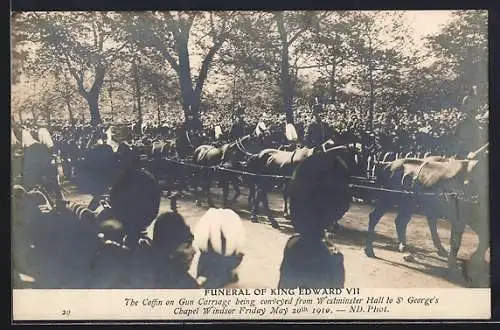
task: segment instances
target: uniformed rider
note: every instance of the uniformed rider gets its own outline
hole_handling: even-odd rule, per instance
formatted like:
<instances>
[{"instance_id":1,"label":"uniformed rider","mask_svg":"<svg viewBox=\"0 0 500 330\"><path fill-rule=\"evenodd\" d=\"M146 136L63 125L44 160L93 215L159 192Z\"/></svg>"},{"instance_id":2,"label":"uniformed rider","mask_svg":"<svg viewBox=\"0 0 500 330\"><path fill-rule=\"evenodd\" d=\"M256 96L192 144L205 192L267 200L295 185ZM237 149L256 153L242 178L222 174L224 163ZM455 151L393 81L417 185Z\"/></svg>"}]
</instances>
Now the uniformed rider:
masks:
<instances>
[{"instance_id":1,"label":"uniformed rider","mask_svg":"<svg viewBox=\"0 0 500 330\"><path fill-rule=\"evenodd\" d=\"M323 108L316 98L316 101L312 108L312 118L306 127L304 135L304 145L307 147L312 148L317 146L321 144L331 137L331 130L328 124L322 121L320 115L323 111Z\"/></svg>"},{"instance_id":2,"label":"uniformed rider","mask_svg":"<svg viewBox=\"0 0 500 330\"><path fill-rule=\"evenodd\" d=\"M456 143L456 154L459 159L469 158L473 156L470 153L486 143L485 134L481 134L481 129L480 124L476 118L481 104L477 91L477 87L473 85L468 94L462 99L461 108L464 117L461 122L456 126L454 134Z\"/></svg>"},{"instance_id":3,"label":"uniformed rider","mask_svg":"<svg viewBox=\"0 0 500 330\"><path fill-rule=\"evenodd\" d=\"M245 126L243 118L244 110L244 109L240 102L236 107L233 112L233 120L229 133L229 138L233 141L244 136L245 134Z\"/></svg>"}]
</instances>

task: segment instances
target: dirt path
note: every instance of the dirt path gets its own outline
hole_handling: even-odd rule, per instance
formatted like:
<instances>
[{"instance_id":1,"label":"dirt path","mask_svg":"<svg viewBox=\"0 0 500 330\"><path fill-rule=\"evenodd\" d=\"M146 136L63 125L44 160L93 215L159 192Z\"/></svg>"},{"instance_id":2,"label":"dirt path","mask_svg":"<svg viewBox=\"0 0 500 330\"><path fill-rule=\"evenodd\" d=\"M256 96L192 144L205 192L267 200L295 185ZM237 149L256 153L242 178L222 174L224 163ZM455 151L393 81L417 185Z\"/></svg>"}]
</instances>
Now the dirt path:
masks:
<instances>
[{"instance_id":1,"label":"dirt path","mask_svg":"<svg viewBox=\"0 0 500 330\"><path fill-rule=\"evenodd\" d=\"M430 288L465 287L466 283L460 276L450 275L447 270L446 259L437 255L433 247L426 219L420 216L414 216L408 227L407 235L412 261L405 261L404 256L409 254L397 252L395 240L396 236L394 222L395 214L389 213L383 217L376 228L377 239L374 245L377 258L373 259L366 257L363 251L365 234L368 223L368 214L373 208L368 205L353 203L341 222L341 228L334 238L338 247L345 256L346 276L346 286L372 288ZM245 190L234 208L243 219L247 235L247 245L245 251L245 257L239 268L240 285L246 287L276 287L279 275L279 268L282 258L283 250L287 240L294 232L289 221L281 217L276 218L282 227L280 230L272 228L265 217L259 217L260 223L251 223L247 210ZM179 211L192 228L208 208L205 204L201 206L195 206L193 199L188 195L178 202ZM464 234L462 246L458 256L467 260L477 245L477 236L468 229ZM449 248L450 227L448 222L439 221L438 232L445 247ZM282 200L280 194L272 194L269 199L271 207L279 217ZM70 193L67 198L73 200L78 200L85 203L91 199L89 195ZM215 205L221 205L220 191L213 189ZM169 200L163 199L160 211L169 211Z\"/></svg>"}]
</instances>

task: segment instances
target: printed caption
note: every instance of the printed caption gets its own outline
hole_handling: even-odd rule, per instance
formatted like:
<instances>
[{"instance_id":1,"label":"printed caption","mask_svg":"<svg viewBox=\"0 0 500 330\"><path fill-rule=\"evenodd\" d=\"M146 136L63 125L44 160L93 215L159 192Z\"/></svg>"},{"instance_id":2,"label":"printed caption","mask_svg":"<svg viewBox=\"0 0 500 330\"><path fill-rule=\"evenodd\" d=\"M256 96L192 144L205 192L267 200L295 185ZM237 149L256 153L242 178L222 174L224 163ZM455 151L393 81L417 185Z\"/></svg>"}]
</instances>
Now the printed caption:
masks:
<instances>
[{"instance_id":1,"label":"printed caption","mask_svg":"<svg viewBox=\"0 0 500 330\"><path fill-rule=\"evenodd\" d=\"M333 288L331 289L205 289L203 295L198 297L184 297L172 299L161 297L128 297L124 299L124 305L129 308L163 309L165 313L186 319L204 317L238 316L245 317L273 317L321 315L325 317L335 317L335 314L348 314L365 313L382 314L391 312L391 307L395 305L405 305L409 307L419 305L428 307L439 304L439 298L435 296L362 296L360 288Z\"/></svg>"}]
</instances>

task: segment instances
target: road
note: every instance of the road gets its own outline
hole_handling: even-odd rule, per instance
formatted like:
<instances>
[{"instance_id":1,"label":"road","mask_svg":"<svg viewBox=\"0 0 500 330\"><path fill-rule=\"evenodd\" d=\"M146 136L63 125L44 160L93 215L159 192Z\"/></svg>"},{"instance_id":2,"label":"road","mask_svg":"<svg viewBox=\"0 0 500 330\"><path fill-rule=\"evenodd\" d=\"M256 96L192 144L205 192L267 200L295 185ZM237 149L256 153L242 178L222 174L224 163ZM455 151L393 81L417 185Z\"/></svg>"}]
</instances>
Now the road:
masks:
<instances>
[{"instance_id":1,"label":"road","mask_svg":"<svg viewBox=\"0 0 500 330\"><path fill-rule=\"evenodd\" d=\"M371 206L360 203L352 203L351 207L340 223L341 227L334 237L335 244L344 253L346 272L346 287L381 288L447 288L466 287L468 283L459 275L448 272L445 258L438 256L434 250L426 219L417 215L413 217L409 225L407 234L409 247L409 253L401 253L397 251L395 238L394 213L388 213L381 220L376 228L377 239L374 245L377 258L367 258L363 252L365 232L368 225L368 213L372 210ZM264 216L259 217L259 223L252 223L247 212L246 192L244 189L242 195L233 207L242 217L247 237L244 259L238 269L240 287L260 287L275 288L278 282L280 265L286 240L294 233L290 222L282 217L277 219L282 229L274 229ZM185 219L188 225L192 228L208 208L205 203L197 207L192 196L186 195L178 203L178 209ZM477 236L467 228L463 236L463 241L458 258L468 259L477 246ZM439 220L438 232L445 247L449 247L450 228L449 223ZM274 193L269 197L272 210L281 210L282 200L279 194ZM68 199L88 202L91 196L73 193L65 194ZM213 189L215 205L221 205L221 194L219 189ZM161 204L161 211L168 211L170 207L169 200L165 198ZM405 256L411 255L410 262ZM193 265L193 270L196 266L196 260Z\"/></svg>"}]
</instances>

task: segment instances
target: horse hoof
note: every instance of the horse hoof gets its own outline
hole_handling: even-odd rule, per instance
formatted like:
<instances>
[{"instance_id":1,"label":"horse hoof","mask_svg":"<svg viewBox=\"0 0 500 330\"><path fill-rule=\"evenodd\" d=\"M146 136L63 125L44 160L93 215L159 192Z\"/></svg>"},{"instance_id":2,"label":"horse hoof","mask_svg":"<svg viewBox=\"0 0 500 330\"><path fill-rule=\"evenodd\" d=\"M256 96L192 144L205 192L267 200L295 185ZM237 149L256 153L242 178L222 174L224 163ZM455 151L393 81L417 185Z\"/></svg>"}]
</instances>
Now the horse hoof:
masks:
<instances>
[{"instance_id":1,"label":"horse hoof","mask_svg":"<svg viewBox=\"0 0 500 330\"><path fill-rule=\"evenodd\" d=\"M364 251L367 257L371 258L375 258L375 256L373 248L364 248Z\"/></svg>"},{"instance_id":2,"label":"horse hoof","mask_svg":"<svg viewBox=\"0 0 500 330\"><path fill-rule=\"evenodd\" d=\"M291 215L288 213L284 213L284 217L285 219L290 220L291 219Z\"/></svg>"},{"instance_id":3,"label":"horse hoof","mask_svg":"<svg viewBox=\"0 0 500 330\"><path fill-rule=\"evenodd\" d=\"M276 222L272 222L272 227L276 229L280 229L280 227L278 223Z\"/></svg>"},{"instance_id":4,"label":"horse hoof","mask_svg":"<svg viewBox=\"0 0 500 330\"><path fill-rule=\"evenodd\" d=\"M402 243L399 243L398 247L398 251L401 252L401 253L406 251L406 245Z\"/></svg>"},{"instance_id":5,"label":"horse hoof","mask_svg":"<svg viewBox=\"0 0 500 330\"><path fill-rule=\"evenodd\" d=\"M253 216L250 218L251 222L256 223L258 222L257 217L255 216Z\"/></svg>"},{"instance_id":6,"label":"horse hoof","mask_svg":"<svg viewBox=\"0 0 500 330\"><path fill-rule=\"evenodd\" d=\"M415 257L411 254L407 255L402 258L407 262L416 262L416 261Z\"/></svg>"},{"instance_id":7,"label":"horse hoof","mask_svg":"<svg viewBox=\"0 0 500 330\"><path fill-rule=\"evenodd\" d=\"M195 203L196 206L201 206L202 205L200 201L196 200Z\"/></svg>"}]
</instances>

